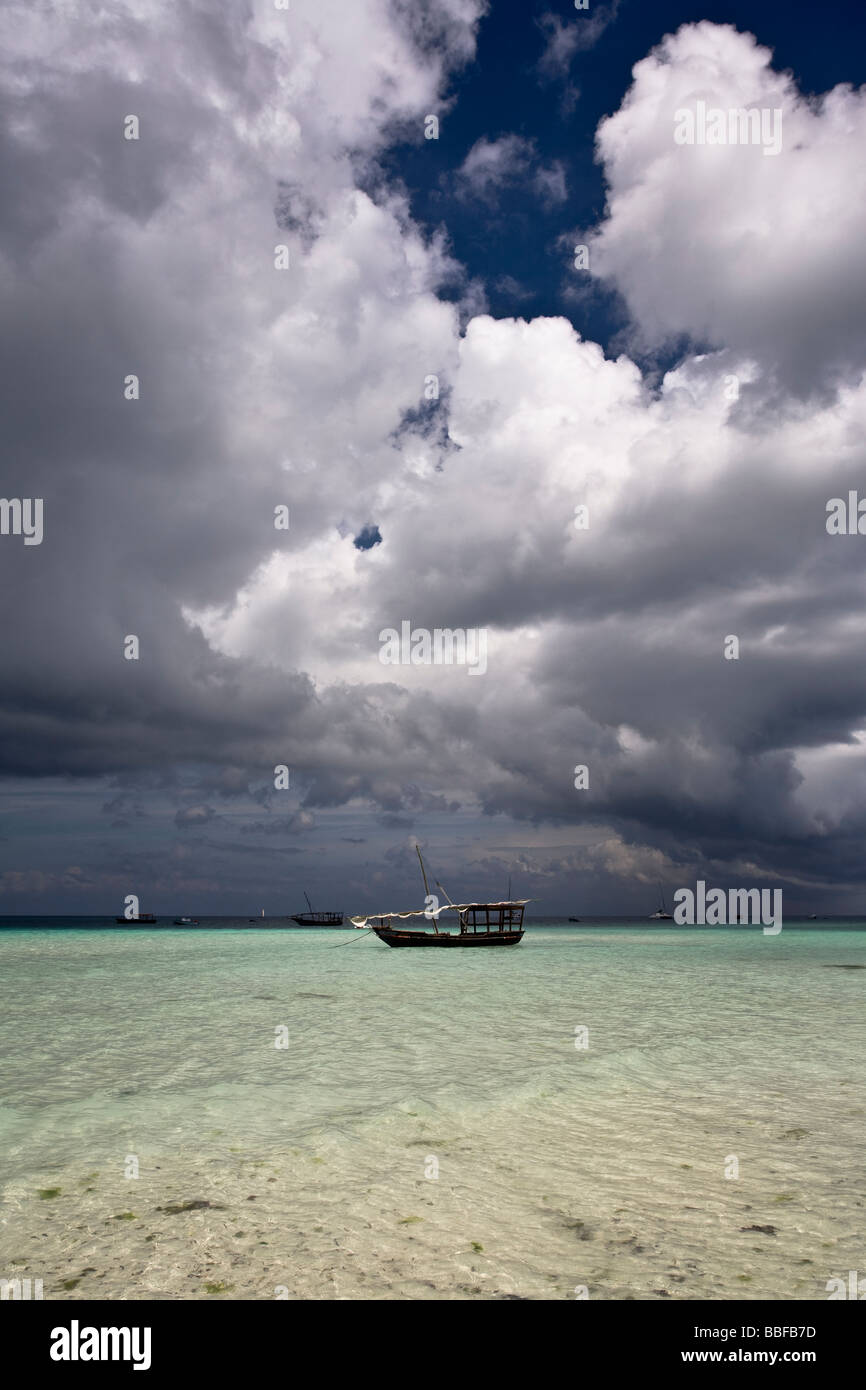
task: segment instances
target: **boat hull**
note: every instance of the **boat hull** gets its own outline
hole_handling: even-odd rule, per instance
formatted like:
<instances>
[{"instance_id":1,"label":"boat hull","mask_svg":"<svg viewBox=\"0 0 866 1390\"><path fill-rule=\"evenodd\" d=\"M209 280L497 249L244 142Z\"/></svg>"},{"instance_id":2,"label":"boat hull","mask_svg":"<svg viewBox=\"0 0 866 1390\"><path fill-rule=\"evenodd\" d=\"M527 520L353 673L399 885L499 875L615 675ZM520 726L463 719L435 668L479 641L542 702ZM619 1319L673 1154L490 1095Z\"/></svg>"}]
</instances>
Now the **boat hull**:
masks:
<instances>
[{"instance_id":1,"label":"boat hull","mask_svg":"<svg viewBox=\"0 0 866 1390\"><path fill-rule=\"evenodd\" d=\"M522 939L525 931L496 931L488 933L475 932L455 933L439 933L381 928L373 928L377 937L391 947L438 947L444 949L462 947L508 946L517 945Z\"/></svg>"},{"instance_id":2,"label":"boat hull","mask_svg":"<svg viewBox=\"0 0 866 1390\"><path fill-rule=\"evenodd\" d=\"M327 912L313 912L311 913L301 913L292 915L290 919L299 926L312 927L319 927L324 926L331 927L342 926L344 919L344 914Z\"/></svg>"}]
</instances>

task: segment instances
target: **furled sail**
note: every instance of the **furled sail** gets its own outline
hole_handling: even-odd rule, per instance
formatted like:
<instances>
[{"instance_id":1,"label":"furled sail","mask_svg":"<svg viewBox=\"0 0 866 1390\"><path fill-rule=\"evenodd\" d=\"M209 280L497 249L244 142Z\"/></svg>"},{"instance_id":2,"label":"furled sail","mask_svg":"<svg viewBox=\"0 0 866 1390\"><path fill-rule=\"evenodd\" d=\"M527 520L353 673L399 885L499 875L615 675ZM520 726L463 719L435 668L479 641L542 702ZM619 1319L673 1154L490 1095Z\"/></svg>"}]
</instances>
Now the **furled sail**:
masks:
<instances>
[{"instance_id":1,"label":"furled sail","mask_svg":"<svg viewBox=\"0 0 866 1390\"><path fill-rule=\"evenodd\" d=\"M459 913L475 908L493 908L517 906L525 906L532 900L514 900L495 903L444 904L435 909L418 909L401 912L391 911L363 916L353 916L349 919L354 926L361 927L388 919L396 919L403 920L415 917L424 917L428 920L438 919L441 913L453 911Z\"/></svg>"}]
</instances>

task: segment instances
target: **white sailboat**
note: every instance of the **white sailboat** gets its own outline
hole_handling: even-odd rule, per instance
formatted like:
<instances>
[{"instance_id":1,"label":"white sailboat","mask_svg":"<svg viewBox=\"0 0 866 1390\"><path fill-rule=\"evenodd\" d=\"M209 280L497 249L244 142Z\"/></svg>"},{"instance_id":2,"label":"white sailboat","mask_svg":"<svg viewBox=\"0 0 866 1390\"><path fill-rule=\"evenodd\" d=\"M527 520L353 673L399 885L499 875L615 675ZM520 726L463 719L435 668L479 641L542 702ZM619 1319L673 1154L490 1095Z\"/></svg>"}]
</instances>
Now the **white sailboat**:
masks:
<instances>
[{"instance_id":1,"label":"white sailboat","mask_svg":"<svg viewBox=\"0 0 866 1390\"><path fill-rule=\"evenodd\" d=\"M672 915L667 910L663 891L659 883L660 904L657 910L650 916L649 920L657 921L660 920L673 920Z\"/></svg>"}]
</instances>

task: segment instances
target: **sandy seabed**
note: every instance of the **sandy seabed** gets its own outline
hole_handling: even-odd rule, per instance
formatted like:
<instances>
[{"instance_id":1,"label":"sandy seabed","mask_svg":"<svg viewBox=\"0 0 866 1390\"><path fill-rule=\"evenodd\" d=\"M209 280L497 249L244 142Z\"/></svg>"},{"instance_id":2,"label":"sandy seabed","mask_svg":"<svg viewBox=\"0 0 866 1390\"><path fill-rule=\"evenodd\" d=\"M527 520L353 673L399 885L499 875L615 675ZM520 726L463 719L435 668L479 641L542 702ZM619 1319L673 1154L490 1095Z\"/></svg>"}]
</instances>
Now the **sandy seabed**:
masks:
<instances>
[{"instance_id":1,"label":"sandy seabed","mask_svg":"<svg viewBox=\"0 0 866 1390\"><path fill-rule=\"evenodd\" d=\"M42 1279L45 1299L571 1299L827 1299L826 1280L866 1267L862 1237L866 1192L862 1171L842 1177L862 1115L840 1081L833 1138L811 1132L806 1119L792 1125L790 1113L768 1116L766 1103L736 1116L720 1114L695 1095L672 1110L664 1094L633 1095L629 1143L615 1140L613 1113L582 1121L564 1101L546 1097L501 1107L454 1133L435 1116L405 1113L355 1134L322 1134L314 1146L263 1157L140 1156L140 1177L125 1178L123 1156L95 1171L62 1167L7 1184L0 1227L0 1273ZM724 1177L731 1153L738 1153L739 1179Z\"/></svg>"}]
</instances>

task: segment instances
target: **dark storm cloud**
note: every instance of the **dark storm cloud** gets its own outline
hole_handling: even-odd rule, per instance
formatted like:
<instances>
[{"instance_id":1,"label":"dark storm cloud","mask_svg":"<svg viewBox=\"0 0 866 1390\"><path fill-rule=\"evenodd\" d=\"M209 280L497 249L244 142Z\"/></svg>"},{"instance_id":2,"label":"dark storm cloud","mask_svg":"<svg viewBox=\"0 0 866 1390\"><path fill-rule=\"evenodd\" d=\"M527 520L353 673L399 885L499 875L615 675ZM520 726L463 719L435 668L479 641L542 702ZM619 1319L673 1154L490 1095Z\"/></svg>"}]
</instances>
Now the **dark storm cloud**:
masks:
<instances>
[{"instance_id":1,"label":"dark storm cloud","mask_svg":"<svg viewBox=\"0 0 866 1390\"><path fill-rule=\"evenodd\" d=\"M242 826L242 833L253 835L274 835L297 834L311 829L314 823L313 819L308 813L297 812L287 815L275 815L270 820L257 822Z\"/></svg>"}]
</instances>

